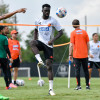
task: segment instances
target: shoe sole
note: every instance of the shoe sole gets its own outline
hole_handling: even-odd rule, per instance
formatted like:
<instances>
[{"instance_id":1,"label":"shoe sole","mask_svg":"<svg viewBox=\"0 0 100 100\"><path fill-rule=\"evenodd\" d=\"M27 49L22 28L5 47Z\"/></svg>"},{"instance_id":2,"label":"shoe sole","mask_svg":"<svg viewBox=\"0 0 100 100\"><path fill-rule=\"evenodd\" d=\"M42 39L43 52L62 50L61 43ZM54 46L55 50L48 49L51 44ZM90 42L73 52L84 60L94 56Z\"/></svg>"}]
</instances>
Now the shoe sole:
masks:
<instances>
[{"instance_id":1,"label":"shoe sole","mask_svg":"<svg viewBox=\"0 0 100 100\"><path fill-rule=\"evenodd\" d=\"M43 67L47 67L45 66L47 65L37 64L39 68Z\"/></svg>"},{"instance_id":2,"label":"shoe sole","mask_svg":"<svg viewBox=\"0 0 100 100\"><path fill-rule=\"evenodd\" d=\"M81 89L73 89L76 90L83 90Z\"/></svg>"},{"instance_id":3,"label":"shoe sole","mask_svg":"<svg viewBox=\"0 0 100 100\"><path fill-rule=\"evenodd\" d=\"M49 92L48 94L48 95L55 96L57 94L51 95Z\"/></svg>"},{"instance_id":4,"label":"shoe sole","mask_svg":"<svg viewBox=\"0 0 100 100\"><path fill-rule=\"evenodd\" d=\"M57 94L53 95L49 94L51 96L55 96Z\"/></svg>"}]
</instances>

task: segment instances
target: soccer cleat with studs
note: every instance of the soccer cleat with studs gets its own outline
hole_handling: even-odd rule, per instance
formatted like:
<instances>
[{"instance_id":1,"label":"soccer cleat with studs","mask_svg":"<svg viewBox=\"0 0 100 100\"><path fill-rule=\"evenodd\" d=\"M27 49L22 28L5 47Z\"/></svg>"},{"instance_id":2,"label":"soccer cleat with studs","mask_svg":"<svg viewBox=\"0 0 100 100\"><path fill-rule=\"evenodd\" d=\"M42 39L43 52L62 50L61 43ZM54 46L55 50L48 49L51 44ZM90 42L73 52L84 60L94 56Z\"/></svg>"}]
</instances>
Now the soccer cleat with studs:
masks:
<instances>
[{"instance_id":1,"label":"soccer cleat with studs","mask_svg":"<svg viewBox=\"0 0 100 100\"><path fill-rule=\"evenodd\" d=\"M8 90L12 88L13 87L7 87L4 89Z\"/></svg>"},{"instance_id":2,"label":"soccer cleat with studs","mask_svg":"<svg viewBox=\"0 0 100 100\"><path fill-rule=\"evenodd\" d=\"M39 66L37 67L46 67L46 65L41 61L40 62L39 61L37 65Z\"/></svg>"},{"instance_id":3,"label":"soccer cleat with studs","mask_svg":"<svg viewBox=\"0 0 100 100\"><path fill-rule=\"evenodd\" d=\"M86 89L89 90L90 90L90 86L86 86Z\"/></svg>"},{"instance_id":4,"label":"soccer cleat with studs","mask_svg":"<svg viewBox=\"0 0 100 100\"><path fill-rule=\"evenodd\" d=\"M16 88L18 87L12 83L10 83L9 87Z\"/></svg>"},{"instance_id":5,"label":"soccer cleat with studs","mask_svg":"<svg viewBox=\"0 0 100 100\"><path fill-rule=\"evenodd\" d=\"M52 96L55 96L56 95L52 89L50 89L48 94Z\"/></svg>"},{"instance_id":6,"label":"soccer cleat with studs","mask_svg":"<svg viewBox=\"0 0 100 100\"><path fill-rule=\"evenodd\" d=\"M82 89L81 86L77 86L74 90L81 90Z\"/></svg>"}]
</instances>

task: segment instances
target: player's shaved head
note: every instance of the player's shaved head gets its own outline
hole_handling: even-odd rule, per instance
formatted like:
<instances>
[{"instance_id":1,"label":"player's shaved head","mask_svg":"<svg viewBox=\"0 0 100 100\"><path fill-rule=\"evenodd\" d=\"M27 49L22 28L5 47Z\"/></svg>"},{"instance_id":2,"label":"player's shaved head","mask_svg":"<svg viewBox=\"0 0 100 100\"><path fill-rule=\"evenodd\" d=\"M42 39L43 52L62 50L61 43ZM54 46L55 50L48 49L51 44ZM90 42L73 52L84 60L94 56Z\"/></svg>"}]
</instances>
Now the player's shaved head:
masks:
<instances>
[{"instance_id":1,"label":"player's shaved head","mask_svg":"<svg viewBox=\"0 0 100 100\"><path fill-rule=\"evenodd\" d=\"M75 28L80 27L77 25L81 25L80 24L79 20L75 19L74 19L72 23L73 27ZM76 25L76 26L75 27L75 25Z\"/></svg>"}]
</instances>

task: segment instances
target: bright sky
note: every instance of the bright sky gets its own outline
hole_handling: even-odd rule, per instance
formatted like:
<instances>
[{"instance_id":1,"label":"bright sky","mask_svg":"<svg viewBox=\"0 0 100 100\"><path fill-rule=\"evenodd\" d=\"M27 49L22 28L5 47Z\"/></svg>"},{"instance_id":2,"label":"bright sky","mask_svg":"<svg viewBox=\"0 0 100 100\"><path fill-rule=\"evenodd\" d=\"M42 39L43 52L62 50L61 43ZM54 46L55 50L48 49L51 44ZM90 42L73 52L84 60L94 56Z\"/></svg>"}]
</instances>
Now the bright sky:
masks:
<instances>
[{"instance_id":1,"label":"bright sky","mask_svg":"<svg viewBox=\"0 0 100 100\"><path fill-rule=\"evenodd\" d=\"M20 8L27 8L27 12L24 14L20 13L22 14L17 14L18 25L19 24L34 24L35 20L39 17L43 15L42 14L41 9L42 11L42 5L46 3L50 4L51 6L51 16L58 20L58 21L61 25L71 25L71 24L73 20L74 19L78 19L80 20L80 24L83 25L85 24L85 16L87 16L87 24L90 25L99 25L100 23L100 12L99 14L100 8L100 0L4 0L4 3L9 4L9 11L11 12ZM18 27L19 31L19 32L23 33L23 35L22 35L25 40L27 38L27 34L29 34L29 33L33 28L34 30L34 27L26 26L28 27L22 26ZM64 18L58 18L56 15L56 10L58 7L62 7L66 8L67 12L67 16ZM90 38L91 38L91 35L95 32L97 32L97 27L88 27L87 30L88 33ZM72 29L74 28L66 26L64 27L62 26L62 28L64 28L66 32L68 36L70 36L70 32L74 30ZM82 27L80 28L84 29L86 28Z\"/></svg>"}]
</instances>

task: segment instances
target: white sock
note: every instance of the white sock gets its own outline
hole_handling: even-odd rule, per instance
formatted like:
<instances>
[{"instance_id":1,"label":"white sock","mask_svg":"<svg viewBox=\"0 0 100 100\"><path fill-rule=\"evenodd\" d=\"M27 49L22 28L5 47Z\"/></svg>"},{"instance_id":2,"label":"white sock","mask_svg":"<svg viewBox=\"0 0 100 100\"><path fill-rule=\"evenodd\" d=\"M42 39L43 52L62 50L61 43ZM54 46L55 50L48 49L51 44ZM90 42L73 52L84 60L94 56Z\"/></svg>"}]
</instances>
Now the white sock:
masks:
<instances>
[{"instance_id":1,"label":"white sock","mask_svg":"<svg viewBox=\"0 0 100 100\"><path fill-rule=\"evenodd\" d=\"M89 81L90 83L90 78Z\"/></svg>"},{"instance_id":2,"label":"white sock","mask_svg":"<svg viewBox=\"0 0 100 100\"><path fill-rule=\"evenodd\" d=\"M53 91L53 80L49 80L49 90L52 89Z\"/></svg>"},{"instance_id":3,"label":"white sock","mask_svg":"<svg viewBox=\"0 0 100 100\"><path fill-rule=\"evenodd\" d=\"M36 54L35 56L38 61L41 62L42 61L43 62L40 56L40 54Z\"/></svg>"}]
</instances>

